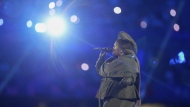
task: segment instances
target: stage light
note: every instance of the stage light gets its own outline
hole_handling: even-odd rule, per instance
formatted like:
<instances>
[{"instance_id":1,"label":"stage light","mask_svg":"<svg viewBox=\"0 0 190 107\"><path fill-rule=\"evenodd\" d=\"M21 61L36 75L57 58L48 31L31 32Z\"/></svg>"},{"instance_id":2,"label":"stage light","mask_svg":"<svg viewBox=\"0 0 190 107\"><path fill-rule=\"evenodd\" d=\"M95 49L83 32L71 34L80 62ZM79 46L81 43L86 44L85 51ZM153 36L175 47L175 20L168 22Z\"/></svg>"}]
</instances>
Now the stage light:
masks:
<instances>
[{"instance_id":1,"label":"stage light","mask_svg":"<svg viewBox=\"0 0 190 107\"><path fill-rule=\"evenodd\" d=\"M50 2L49 5L50 10L51 9L55 8L55 3L54 2Z\"/></svg>"},{"instance_id":2,"label":"stage light","mask_svg":"<svg viewBox=\"0 0 190 107\"><path fill-rule=\"evenodd\" d=\"M174 17L175 15L176 17L176 11L173 9L170 10L170 15Z\"/></svg>"},{"instance_id":3,"label":"stage light","mask_svg":"<svg viewBox=\"0 0 190 107\"><path fill-rule=\"evenodd\" d=\"M147 27L147 23L145 21L141 21L140 25L141 25L142 28L146 28Z\"/></svg>"},{"instance_id":4,"label":"stage light","mask_svg":"<svg viewBox=\"0 0 190 107\"><path fill-rule=\"evenodd\" d=\"M79 22L79 18L75 15L72 15L70 19L70 21L74 23L78 23Z\"/></svg>"},{"instance_id":5,"label":"stage light","mask_svg":"<svg viewBox=\"0 0 190 107\"><path fill-rule=\"evenodd\" d=\"M55 13L55 9L50 9L49 11L49 15L54 15Z\"/></svg>"},{"instance_id":6,"label":"stage light","mask_svg":"<svg viewBox=\"0 0 190 107\"><path fill-rule=\"evenodd\" d=\"M151 67L155 68L156 67L159 65L159 59L157 58L153 58L151 61Z\"/></svg>"},{"instance_id":7,"label":"stage light","mask_svg":"<svg viewBox=\"0 0 190 107\"><path fill-rule=\"evenodd\" d=\"M121 12L121 8L120 7L116 7L115 6L114 11L116 14L120 14Z\"/></svg>"},{"instance_id":8,"label":"stage light","mask_svg":"<svg viewBox=\"0 0 190 107\"><path fill-rule=\"evenodd\" d=\"M179 31L180 29L179 25L178 24L174 24L173 28L174 28L175 31Z\"/></svg>"},{"instance_id":9,"label":"stage light","mask_svg":"<svg viewBox=\"0 0 190 107\"><path fill-rule=\"evenodd\" d=\"M30 20L28 20L26 24L28 28L32 27L32 21Z\"/></svg>"},{"instance_id":10,"label":"stage light","mask_svg":"<svg viewBox=\"0 0 190 107\"><path fill-rule=\"evenodd\" d=\"M85 63L84 62L81 66L82 70L86 71L89 70L89 65Z\"/></svg>"},{"instance_id":11,"label":"stage light","mask_svg":"<svg viewBox=\"0 0 190 107\"><path fill-rule=\"evenodd\" d=\"M177 58L174 58L170 59L170 60L169 64L172 65L185 63L186 62L185 55L183 51L181 51L180 53L179 51Z\"/></svg>"},{"instance_id":12,"label":"stage light","mask_svg":"<svg viewBox=\"0 0 190 107\"><path fill-rule=\"evenodd\" d=\"M66 30L66 24L62 18L57 16L53 16L49 18L49 20L48 18L46 22L47 32L48 33L52 36L61 36Z\"/></svg>"},{"instance_id":13,"label":"stage light","mask_svg":"<svg viewBox=\"0 0 190 107\"><path fill-rule=\"evenodd\" d=\"M3 25L4 22L3 19L0 19L0 26Z\"/></svg>"},{"instance_id":14,"label":"stage light","mask_svg":"<svg viewBox=\"0 0 190 107\"><path fill-rule=\"evenodd\" d=\"M42 33L46 32L46 25L43 23L37 23L35 26L36 33L37 32Z\"/></svg>"},{"instance_id":15,"label":"stage light","mask_svg":"<svg viewBox=\"0 0 190 107\"><path fill-rule=\"evenodd\" d=\"M185 58L184 51L183 53L182 51L178 53L178 63L185 63L186 59Z\"/></svg>"},{"instance_id":16,"label":"stage light","mask_svg":"<svg viewBox=\"0 0 190 107\"><path fill-rule=\"evenodd\" d=\"M57 8L58 7L62 5L62 0L58 0L56 3Z\"/></svg>"}]
</instances>

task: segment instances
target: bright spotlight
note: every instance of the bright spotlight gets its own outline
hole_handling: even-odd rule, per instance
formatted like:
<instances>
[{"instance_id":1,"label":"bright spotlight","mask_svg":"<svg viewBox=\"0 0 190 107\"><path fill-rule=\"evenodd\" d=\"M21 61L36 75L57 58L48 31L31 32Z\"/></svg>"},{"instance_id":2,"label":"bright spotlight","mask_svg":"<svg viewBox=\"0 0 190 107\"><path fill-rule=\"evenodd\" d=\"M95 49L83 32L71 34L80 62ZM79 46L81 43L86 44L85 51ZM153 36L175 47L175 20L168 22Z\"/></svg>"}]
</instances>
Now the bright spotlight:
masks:
<instances>
[{"instance_id":1,"label":"bright spotlight","mask_svg":"<svg viewBox=\"0 0 190 107\"><path fill-rule=\"evenodd\" d=\"M120 14L121 12L121 8L120 7L116 7L115 6L114 11L116 14Z\"/></svg>"},{"instance_id":2,"label":"bright spotlight","mask_svg":"<svg viewBox=\"0 0 190 107\"><path fill-rule=\"evenodd\" d=\"M35 26L36 33L37 32L43 33L46 32L46 25L43 23L37 23Z\"/></svg>"},{"instance_id":3,"label":"bright spotlight","mask_svg":"<svg viewBox=\"0 0 190 107\"><path fill-rule=\"evenodd\" d=\"M50 2L49 4L49 8L52 9L55 7L55 3L54 2Z\"/></svg>"},{"instance_id":4,"label":"bright spotlight","mask_svg":"<svg viewBox=\"0 0 190 107\"><path fill-rule=\"evenodd\" d=\"M90 69L89 68L88 64L84 63L81 65L82 70L86 71Z\"/></svg>"},{"instance_id":5,"label":"bright spotlight","mask_svg":"<svg viewBox=\"0 0 190 107\"><path fill-rule=\"evenodd\" d=\"M0 19L0 26L3 25L3 21L4 23L3 19Z\"/></svg>"},{"instance_id":6,"label":"bright spotlight","mask_svg":"<svg viewBox=\"0 0 190 107\"><path fill-rule=\"evenodd\" d=\"M32 21L30 20L29 21L28 20L26 24L28 28L32 27Z\"/></svg>"},{"instance_id":7,"label":"bright spotlight","mask_svg":"<svg viewBox=\"0 0 190 107\"><path fill-rule=\"evenodd\" d=\"M65 27L66 27L65 23L66 24L61 17L55 16L54 17L50 17L47 21L46 23L47 25L47 31L50 35L55 36L60 36L66 31Z\"/></svg>"}]
</instances>

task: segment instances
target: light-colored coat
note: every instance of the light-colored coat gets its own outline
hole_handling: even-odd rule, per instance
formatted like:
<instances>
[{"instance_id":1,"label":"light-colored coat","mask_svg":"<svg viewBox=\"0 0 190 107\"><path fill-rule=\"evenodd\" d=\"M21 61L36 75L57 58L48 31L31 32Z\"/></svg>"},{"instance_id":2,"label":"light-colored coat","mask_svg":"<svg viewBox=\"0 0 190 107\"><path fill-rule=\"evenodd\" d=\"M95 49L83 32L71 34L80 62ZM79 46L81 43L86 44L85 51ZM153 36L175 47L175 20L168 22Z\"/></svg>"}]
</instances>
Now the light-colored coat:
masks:
<instances>
[{"instance_id":1,"label":"light-colored coat","mask_svg":"<svg viewBox=\"0 0 190 107\"><path fill-rule=\"evenodd\" d=\"M112 97L126 99L130 99L139 100L140 98L139 92L140 84L140 71L137 57L133 54L129 54L131 55L126 55L120 56L117 58L112 57L104 61L104 59L100 58L97 60L96 65L96 66L98 73L102 78L99 90L98 91L96 97L100 99L103 99L107 97Z\"/></svg>"}]
</instances>

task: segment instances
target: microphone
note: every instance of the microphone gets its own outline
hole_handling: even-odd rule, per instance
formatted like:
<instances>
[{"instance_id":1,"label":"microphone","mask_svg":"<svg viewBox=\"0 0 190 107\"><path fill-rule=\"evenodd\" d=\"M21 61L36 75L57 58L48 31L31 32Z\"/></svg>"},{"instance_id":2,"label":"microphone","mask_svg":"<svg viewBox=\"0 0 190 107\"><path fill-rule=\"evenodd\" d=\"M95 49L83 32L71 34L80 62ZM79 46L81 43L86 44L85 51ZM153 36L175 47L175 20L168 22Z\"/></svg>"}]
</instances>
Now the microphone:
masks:
<instances>
[{"instance_id":1,"label":"microphone","mask_svg":"<svg viewBox=\"0 0 190 107\"><path fill-rule=\"evenodd\" d=\"M110 52L114 49L107 47L97 47L92 50L100 50L108 52Z\"/></svg>"}]
</instances>

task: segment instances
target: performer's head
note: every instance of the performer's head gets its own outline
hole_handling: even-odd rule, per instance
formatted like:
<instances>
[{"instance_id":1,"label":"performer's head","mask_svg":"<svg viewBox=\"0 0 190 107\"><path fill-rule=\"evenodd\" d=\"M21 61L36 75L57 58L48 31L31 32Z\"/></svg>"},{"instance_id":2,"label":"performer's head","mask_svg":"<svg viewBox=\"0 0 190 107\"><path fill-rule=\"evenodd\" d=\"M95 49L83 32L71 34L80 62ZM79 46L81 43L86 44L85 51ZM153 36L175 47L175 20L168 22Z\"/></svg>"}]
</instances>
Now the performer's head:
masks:
<instances>
[{"instance_id":1,"label":"performer's head","mask_svg":"<svg viewBox=\"0 0 190 107\"><path fill-rule=\"evenodd\" d=\"M130 36L126 33L122 31L120 33L119 31L118 37L119 38L115 41L113 49L113 52L112 52L114 56L118 56L130 54L136 54L137 52L137 46L135 42L134 41L131 36Z\"/></svg>"}]
</instances>

